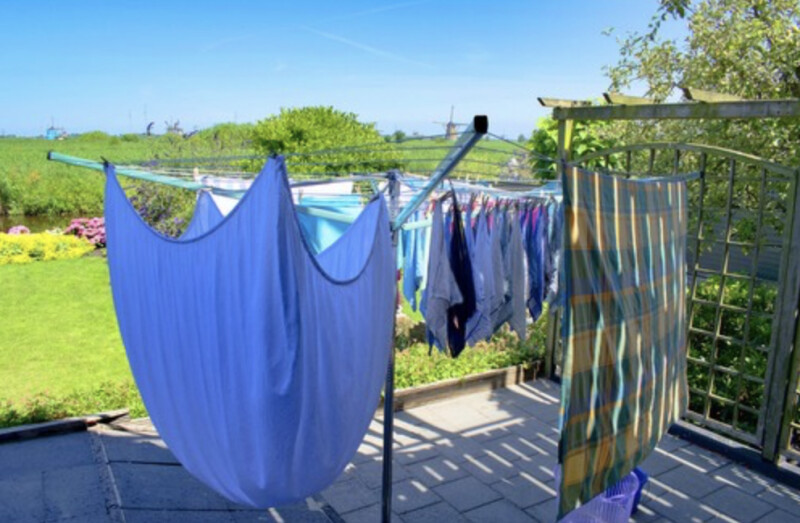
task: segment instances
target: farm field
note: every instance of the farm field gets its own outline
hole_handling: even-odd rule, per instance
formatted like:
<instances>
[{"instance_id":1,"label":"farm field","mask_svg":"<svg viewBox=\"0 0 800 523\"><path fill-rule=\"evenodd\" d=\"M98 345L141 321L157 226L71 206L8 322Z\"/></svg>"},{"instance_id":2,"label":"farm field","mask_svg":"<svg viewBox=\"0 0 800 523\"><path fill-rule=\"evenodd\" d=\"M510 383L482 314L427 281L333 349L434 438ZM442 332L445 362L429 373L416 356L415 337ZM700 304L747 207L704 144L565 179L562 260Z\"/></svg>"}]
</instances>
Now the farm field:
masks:
<instances>
[{"instance_id":1,"label":"farm field","mask_svg":"<svg viewBox=\"0 0 800 523\"><path fill-rule=\"evenodd\" d=\"M102 213L103 174L47 160L47 153L51 150L61 153L99 161L104 157L115 163L124 163L147 160L153 158L198 157L254 154L253 150L232 139L216 141L201 133L188 139L172 136L147 137L136 135L110 136L103 133L89 133L61 141L51 141L33 138L0 138L0 215L52 216L63 215L68 217L98 215ZM455 171L454 177L472 179L502 175L509 160L516 154L525 153L521 147L497 140L488 140L483 142L466 157ZM390 146L406 171L422 174L430 173L447 153L453 142L442 139L410 139ZM209 129L206 134L214 135Z\"/></svg>"}]
</instances>

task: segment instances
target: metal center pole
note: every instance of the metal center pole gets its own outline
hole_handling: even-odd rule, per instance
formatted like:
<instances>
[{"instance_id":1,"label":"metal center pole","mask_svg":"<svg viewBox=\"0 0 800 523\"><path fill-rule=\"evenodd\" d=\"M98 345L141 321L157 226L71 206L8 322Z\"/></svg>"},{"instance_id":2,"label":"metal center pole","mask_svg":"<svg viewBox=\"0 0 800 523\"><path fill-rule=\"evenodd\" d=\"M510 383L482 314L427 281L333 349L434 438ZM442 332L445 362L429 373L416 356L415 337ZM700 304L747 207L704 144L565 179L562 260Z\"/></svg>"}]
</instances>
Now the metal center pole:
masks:
<instances>
[{"instance_id":1,"label":"metal center pole","mask_svg":"<svg viewBox=\"0 0 800 523\"><path fill-rule=\"evenodd\" d=\"M384 394L382 486L381 503L381 522L390 523L391 519L392 485L393 436L394 408L394 366L396 323L398 299L397 268L395 270L395 276L392 306L394 311L392 315L393 321L391 347L387 367ZM389 208L391 219L395 219L398 213L399 195L399 172L393 171L388 174L388 190L390 198L390 204ZM399 229L393 227L391 233L393 261L397 259L397 253Z\"/></svg>"},{"instance_id":2,"label":"metal center pole","mask_svg":"<svg viewBox=\"0 0 800 523\"><path fill-rule=\"evenodd\" d=\"M475 116L472 122L462 134L432 174L427 184L402 210L398 210L399 193L400 187L397 172L390 172L388 177L390 201L390 213L392 221L392 246L396 257L399 230L415 210L420 207L434 190L472 148L488 131L488 119L484 116ZM394 308L391 350L387 370L384 393L384 417L381 516L382 523L391 523L393 435L394 415L394 345L396 330L396 308L398 304L398 283L394 281Z\"/></svg>"},{"instance_id":3,"label":"metal center pole","mask_svg":"<svg viewBox=\"0 0 800 523\"><path fill-rule=\"evenodd\" d=\"M392 487L392 471L394 406L394 355L395 349L393 340L387 368L384 396L384 417L382 478L381 521L385 523L390 523L391 519ZM392 340L396 337L396 318L393 323ZM392 242L396 247L397 234L395 230L392 234ZM395 282L395 305L397 294L397 286Z\"/></svg>"}]
</instances>

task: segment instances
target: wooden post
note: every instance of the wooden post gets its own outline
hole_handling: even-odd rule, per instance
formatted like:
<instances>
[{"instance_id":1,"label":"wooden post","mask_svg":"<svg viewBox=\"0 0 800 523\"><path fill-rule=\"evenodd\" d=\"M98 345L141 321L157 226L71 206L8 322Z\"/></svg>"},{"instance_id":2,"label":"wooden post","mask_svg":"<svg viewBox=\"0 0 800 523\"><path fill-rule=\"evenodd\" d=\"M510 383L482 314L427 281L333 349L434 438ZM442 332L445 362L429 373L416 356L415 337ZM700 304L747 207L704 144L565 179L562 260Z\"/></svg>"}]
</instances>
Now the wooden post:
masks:
<instances>
[{"instance_id":1,"label":"wooden post","mask_svg":"<svg viewBox=\"0 0 800 523\"><path fill-rule=\"evenodd\" d=\"M778 320L778 325L773 324L773 342L765 382L768 386L766 393L765 429L762 454L764 459L775 462L779 460L783 442L781 437L785 432L789 421L785 415L787 403L792 400L791 395L793 391L787 390L791 379L790 373L793 361L793 352L798 351L798 307L800 307L800 255L795 251L800 245L800 215L797 208L800 201L800 171L796 171L793 181L785 234L783 243L784 247L782 270L779 281L779 301L775 316Z\"/></svg>"},{"instance_id":2,"label":"wooden post","mask_svg":"<svg viewBox=\"0 0 800 523\"><path fill-rule=\"evenodd\" d=\"M558 331L561 318L561 310L549 311L547 318L547 338L545 354L545 376L551 379L554 375L555 364L554 359L557 345L559 341ZM558 168L559 176L563 178L565 166L565 162L569 160L574 129L574 120L558 120L558 155L559 163ZM565 223L563 229L563 234L566 235L567 231L567 224Z\"/></svg>"}]
</instances>

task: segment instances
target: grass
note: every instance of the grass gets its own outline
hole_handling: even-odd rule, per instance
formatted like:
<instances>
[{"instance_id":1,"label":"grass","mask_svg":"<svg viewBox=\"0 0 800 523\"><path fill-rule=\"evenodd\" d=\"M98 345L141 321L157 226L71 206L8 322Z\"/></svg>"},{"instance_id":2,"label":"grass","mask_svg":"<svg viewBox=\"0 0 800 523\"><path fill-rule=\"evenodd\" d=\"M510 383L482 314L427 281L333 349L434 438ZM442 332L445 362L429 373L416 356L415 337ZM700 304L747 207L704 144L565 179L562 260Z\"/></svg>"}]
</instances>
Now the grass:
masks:
<instances>
[{"instance_id":1,"label":"grass","mask_svg":"<svg viewBox=\"0 0 800 523\"><path fill-rule=\"evenodd\" d=\"M31 395L45 392L59 396L94 390L100 382L118 383L132 380L117 326L111 296L106 260L100 256L77 259L41 262L24 265L9 265L0 267L0 323L0 400L19 402Z\"/></svg>"},{"instance_id":2,"label":"grass","mask_svg":"<svg viewBox=\"0 0 800 523\"><path fill-rule=\"evenodd\" d=\"M35 138L0 138L0 214L19 215L99 215L102 211L104 177L101 173L46 160L49 150L96 161L106 158L118 164L160 157L194 157L244 153L245 149L231 141L216 141L201 133L187 140L173 135L165 135L148 137L135 135L112 136L95 132L61 141L53 141Z\"/></svg>"},{"instance_id":3,"label":"grass","mask_svg":"<svg viewBox=\"0 0 800 523\"><path fill-rule=\"evenodd\" d=\"M102 211L103 185L103 174L47 160L47 152L51 150L66 154L94 160L106 158L118 164L157 157L195 157L246 154L254 153L241 143L213 141L208 136L210 132L187 139L174 136L159 136L147 137L131 135L116 136L94 133L59 141L30 138L0 138L0 214L34 216L67 214L73 216L99 215ZM519 147L499 140L482 140L459 164L452 176L463 179L491 178L508 174L504 166L514 154L519 154ZM447 154L454 142L442 139L412 139L394 145L408 172L429 174Z\"/></svg>"},{"instance_id":4,"label":"grass","mask_svg":"<svg viewBox=\"0 0 800 523\"><path fill-rule=\"evenodd\" d=\"M106 260L101 257L86 257L73 260L45 261L22 265L0 266L0 323L0 427L31 423L125 407L129 407L133 416L145 416L146 412L132 378L116 323L110 289ZM416 339L407 332L421 317L418 312L413 313L403 304L410 314L406 332L398 332L397 387L408 387L535 360L541 356L544 346L544 322L540 321L531 328L529 340L520 344L513 335L501 331L490 343L482 343L453 359L434 351L429 356L427 344L420 343L418 327Z\"/></svg>"}]
</instances>

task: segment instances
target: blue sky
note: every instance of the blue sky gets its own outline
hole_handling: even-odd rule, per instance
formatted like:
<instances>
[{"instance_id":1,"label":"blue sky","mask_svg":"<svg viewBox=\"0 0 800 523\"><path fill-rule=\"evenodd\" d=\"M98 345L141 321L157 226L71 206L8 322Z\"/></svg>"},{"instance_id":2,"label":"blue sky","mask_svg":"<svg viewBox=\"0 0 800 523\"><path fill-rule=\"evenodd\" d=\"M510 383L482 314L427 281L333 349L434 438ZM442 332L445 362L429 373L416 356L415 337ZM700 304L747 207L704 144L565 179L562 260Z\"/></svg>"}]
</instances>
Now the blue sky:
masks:
<instances>
[{"instance_id":1,"label":"blue sky","mask_svg":"<svg viewBox=\"0 0 800 523\"><path fill-rule=\"evenodd\" d=\"M53 122L73 133L96 129L113 133L142 132L148 121L156 121L156 132L164 132L164 120L179 120L186 131L225 121L254 122L289 106L326 105L357 113L362 121L375 122L382 132L402 131L436 135L444 130L432 121L448 119L451 104L455 106L456 120L465 121L473 114L489 114L491 131L512 137L529 132L547 111L537 106L536 95L569 98L597 97L609 86L601 68L616 61L619 49L614 37L601 34L612 26L616 36L645 28L657 5L657 0L574 0L477 2L469 0L359 2L341 1L252 2L195 0L191 2L55 2L14 0L0 3L0 133L39 135Z\"/></svg>"}]
</instances>

